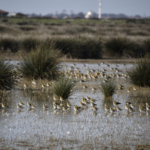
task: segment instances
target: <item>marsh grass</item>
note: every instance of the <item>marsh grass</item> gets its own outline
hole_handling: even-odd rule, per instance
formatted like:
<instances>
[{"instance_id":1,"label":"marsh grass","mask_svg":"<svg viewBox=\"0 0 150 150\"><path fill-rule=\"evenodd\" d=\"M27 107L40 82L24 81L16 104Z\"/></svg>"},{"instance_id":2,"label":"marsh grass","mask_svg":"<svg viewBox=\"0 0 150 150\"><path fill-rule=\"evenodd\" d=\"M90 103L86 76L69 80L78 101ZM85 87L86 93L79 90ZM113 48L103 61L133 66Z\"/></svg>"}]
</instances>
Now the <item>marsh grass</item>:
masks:
<instances>
[{"instance_id":1,"label":"marsh grass","mask_svg":"<svg viewBox=\"0 0 150 150\"><path fill-rule=\"evenodd\" d=\"M101 84L101 90L104 95L105 99L108 98L112 97L113 95L116 91L116 84L113 82L115 81L109 80L106 82Z\"/></svg>"},{"instance_id":2,"label":"marsh grass","mask_svg":"<svg viewBox=\"0 0 150 150\"><path fill-rule=\"evenodd\" d=\"M104 54L108 56L119 57L139 57L144 54L144 50L140 43L136 41L137 42L127 39L128 38L118 37L114 37L109 39L104 42Z\"/></svg>"},{"instance_id":3,"label":"marsh grass","mask_svg":"<svg viewBox=\"0 0 150 150\"><path fill-rule=\"evenodd\" d=\"M35 79L45 79L52 80L57 78L59 74L58 72L58 68L57 66L60 62L60 55L59 51L55 50L52 46L50 47L49 47L46 45L42 44L37 50L33 51L29 54L25 56L22 57L23 61L22 61L20 66L20 70L26 78Z\"/></svg>"},{"instance_id":4,"label":"marsh grass","mask_svg":"<svg viewBox=\"0 0 150 150\"><path fill-rule=\"evenodd\" d=\"M55 43L56 49L60 49L67 58L90 59L110 58L117 57L123 57L127 58L132 57L139 57L144 52L149 53L148 42L141 45L146 39L149 39L150 32L149 31L149 25L150 21L148 19L142 20L144 19L134 20L136 19L130 20L123 19L115 20L96 20L92 19L88 20L77 19L71 20L58 19L36 18L7 18L8 22L4 22L0 20L1 24L0 27L1 39L6 39L4 40L0 40L0 47L2 52L6 52L8 50L14 52L25 50L25 52L29 52L36 49L35 47L38 47L38 43L37 39L43 41L53 35L50 41L55 40L56 44ZM103 41L105 41L103 48ZM145 51L143 51L143 46L144 48ZM7 39L12 39L8 41Z\"/></svg>"},{"instance_id":5,"label":"marsh grass","mask_svg":"<svg viewBox=\"0 0 150 150\"><path fill-rule=\"evenodd\" d=\"M143 46L146 54L150 55L150 38L143 41Z\"/></svg>"},{"instance_id":6,"label":"marsh grass","mask_svg":"<svg viewBox=\"0 0 150 150\"><path fill-rule=\"evenodd\" d=\"M9 38L2 38L4 39L0 39L0 50L4 51L11 50L11 52L17 52L19 49L19 42L13 39Z\"/></svg>"},{"instance_id":7,"label":"marsh grass","mask_svg":"<svg viewBox=\"0 0 150 150\"><path fill-rule=\"evenodd\" d=\"M4 60L0 60L0 90L9 90L13 88L14 88L15 84L15 79L13 77L13 73L12 72L13 66L8 63L10 62L5 62Z\"/></svg>"},{"instance_id":8,"label":"marsh grass","mask_svg":"<svg viewBox=\"0 0 150 150\"><path fill-rule=\"evenodd\" d=\"M30 101L35 101L40 104L41 103L44 101L47 102L51 99L52 99L52 91L49 89L45 90L37 89L28 89L24 90L21 90L20 92L22 96L28 98L32 100Z\"/></svg>"},{"instance_id":9,"label":"marsh grass","mask_svg":"<svg viewBox=\"0 0 150 150\"><path fill-rule=\"evenodd\" d=\"M79 36L71 38L58 38L54 39L55 44L55 48L61 50L63 54L70 56L72 58L85 59L89 59L87 58L93 59L93 58L97 59L101 58L102 50L102 43L100 39L95 39L97 40L93 39Z\"/></svg>"},{"instance_id":10,"label":"marsh grass","mask_svg":"<svg viewBox=\"0 0 150 150\"><path fill-rule=\"evenodd\" d=\"M20 29L24 31L31 31L36 29L32 27L21 27L18 29Z\"/></svg>"},{"instance_id":11,"label":"marsh grass","mask_svg":"<svg viewBox=\"0 0 150 150\"><path fill-rule=\"evenodd\" d=\"M23 49L27 52L31 52L31 50L35 50L40 44L40 40L39 40L35 38L29 37L30 38L23 39L21 44Z\"/></svg>"},{"instance_id":12,"label":"marsh grass","mask_svg":"<svg viewBox=\"0 0 150 150\"><path fill-rule=\"evenodd\" d=\"M53 94L57 96L58 97L63 97L61 98L66 99L72 94L74 86L75 86L75 82L74 84L73 80L66 78L59 78L54 84L52 87L52 90Z\"/></svg>"},{"instance_id":13,"label":"marsh grass","mask_svg":"<svg viewBox=\"0 0 150 150\"><path fill-rule=\"evenodd\" d=\"M129 47L129 43L127 39L126 38L118 37L115 37L111 38L105 41L104 44L104 53L109 56L120 57L122 57L124 52L124 50L128 49Z\"/></svg>"},{"instance_id":14,"label":"marsh grass","mask_svg":"<svg viewBox=\"0 0 150 150\"><path fill-rule=\"evenodd\" d=\"M150 103L150 93L149 95L150 88L148 87L139 87L138 86L137 91L131 92L129 98L130 100L128 101L131 101L135 103L136 106L137 104L137 106L141 104L142 104L144 107L146 102L149 103Z\"/></svg>"},{"instance_id":15,"label":"marsh grass","mask_svg":"<svg viewBox=\"0 0 150 150\"><path fill-rule=\"evenodd\" d=\"M150 59L147 57L143 58L141 58L136 61L135 63L135 67L130 70L127 72L130 78L129 77L129 82L135 85L143 87L146 86L150 86Z\"/></svg>"},{"instance_id":16,"label":"marsh grass","mask_svg":"<svg viewBox=\"0 0 150 150\"><path fill-rule=\"evenodd\" d=\"M8 28L1 26L0 27L0 33L5 32Z\"/></svg>"},{"instance_id":17,"label":"marsh grass","mask_svg":"<svg viewBox=\"0 0 150 150\"><path fill-rule=\"evenodd\" d=\"M109 98L105 98L103 102L103 105L104 107L106 103L108 106L112 106L113 105L113 101L111 97L107 97Z\"/></svg>"}]
</instances>

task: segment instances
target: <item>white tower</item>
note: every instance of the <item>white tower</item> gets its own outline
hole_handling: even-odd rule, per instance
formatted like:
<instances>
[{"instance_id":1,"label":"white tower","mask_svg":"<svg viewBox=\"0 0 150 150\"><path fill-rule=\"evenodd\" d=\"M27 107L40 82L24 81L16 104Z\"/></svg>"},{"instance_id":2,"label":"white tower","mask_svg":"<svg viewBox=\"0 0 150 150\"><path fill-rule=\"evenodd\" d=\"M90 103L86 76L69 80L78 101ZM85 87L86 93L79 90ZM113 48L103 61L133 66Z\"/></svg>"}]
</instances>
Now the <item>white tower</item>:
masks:
<instances>
[{"instance_id":1,"label":"white tower","mask_svg":"<svg viewBox=\"0 0 150 150\"><path fill-rule=\"evenodd\" d=\"M102 3L101 5L102 0L99 0L99 9L98 18L101 19L101 9Z\"/></svg>"}]
</instances>

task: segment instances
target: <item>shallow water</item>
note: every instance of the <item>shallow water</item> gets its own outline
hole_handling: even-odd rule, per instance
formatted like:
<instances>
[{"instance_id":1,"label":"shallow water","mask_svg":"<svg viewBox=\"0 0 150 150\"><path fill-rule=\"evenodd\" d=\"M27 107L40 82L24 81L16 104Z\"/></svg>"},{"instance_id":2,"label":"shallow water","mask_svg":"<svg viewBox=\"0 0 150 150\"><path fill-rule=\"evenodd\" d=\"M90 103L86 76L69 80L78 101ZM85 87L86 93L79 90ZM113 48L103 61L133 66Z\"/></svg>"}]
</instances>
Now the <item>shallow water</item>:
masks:
<instances>
[{"instance_id":1,"label":"shallow water","mask_svg":"<svg viewBox=\"0 0 150 150\"><path fill-rule=\"evenodd\" d=\"M115 148L120 149L137 149L139 148L150 149L150 143L149 139L150 135L150 113L143 112L141 115L138 110L138 105L134 110L136 111L132 113L127 113L124 107L126 101L132 101L130 98L129 93L127 93L127 86L133 86L126 83L128 82L121 77L119 78L115 78L116 83L125 85L124 90L118 90L114 96L113 95L113 100L121 102L120 107L122 111L118 113L117 112L111 113L110 112L106 113L104 109L104 97L100 90L100 84L103 80L103 78L93 79L90 80L88 79L83 83L80 83L78 79L76 79L76 91L70 96L68 100L72 106L70 110L64 112L61 110L54 111L52 107L52 98L50 88L42 90L25 90L19 86L13 90L9 92L10 96L8 102L9 107L4 109L0 107L0 148L17 149L52 149L57 150L66 149L70 150L71 149L83 150L92 149L96 150L99 149L111 149ZM87 70L93 69L100 72L102 68L107 70L106 74L109 74L113 72L106 64L86 64L76 63L75 66L71 63L62 63L60 69L60 70L64 70L69 69L74 70L78 67L81 73L87 74ZM73 109L73 105L80 105L81 98L86 96L96 99L97 108L98 108L97 112L92 112L90 104L87 104L87 108L80 111L76 114ZM109 64L112 68L116 67L120 70L119 74L125 73L128 68L134 67L130 64L126 64L125 66L122 64ZM20 100L25 104L23 109L17 109L16 105ZM30 110L26 104L28 102L32 103L38 108ZM42 107L43 102L50 108L44 111ZM93 92L90 86L94 86L97 90ZM88 89L83 89L82 86L84 84L88 86Z\"/></svg>"}]
</instances>

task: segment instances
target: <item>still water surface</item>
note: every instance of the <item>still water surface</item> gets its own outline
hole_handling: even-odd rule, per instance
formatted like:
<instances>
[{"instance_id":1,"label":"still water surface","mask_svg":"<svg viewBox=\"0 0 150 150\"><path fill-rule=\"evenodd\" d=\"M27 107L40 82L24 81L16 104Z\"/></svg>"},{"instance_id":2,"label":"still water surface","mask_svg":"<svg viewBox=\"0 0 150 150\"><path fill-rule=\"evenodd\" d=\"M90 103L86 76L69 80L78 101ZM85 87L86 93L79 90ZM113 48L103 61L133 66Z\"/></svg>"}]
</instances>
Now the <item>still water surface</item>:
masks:
<instances>
[{"instance_id":1,"label":"still water surface","mask_svg":"<svg viewBox=\"0 0 150 150\"><path fill-rule=\"evenodd\" d=\"M8 103L9 107L4 109L0 107L0 148L17 149L52 149L56 150L67 149L67 150L74 149L84 150L91 149L95 150L104 149L111 149L115 148L120 149L137 149L142 146L146 149L150 149L150 113L143 112L142 114L139 113L138 106L134 107L135 112L129 114L124 107L126 101L132 101L127 90L128 82L121 77L114 79L116 83L124 85L124 89L117 91L112 99L121 103L119 107L123 110L118 113L116 112L112 113L104 111L104 97L100 89L100 84L104 79L100 77L96 79L87 79L83 84L78 81L82 79L74 79L77 81L74 93L70 96L68 100L72 108L65 112L61 110L54 111L52 105L53 100L51 94L51 89L49 88L43 90L39 89L30 90L28 89L24 90L21 86L16 86L16 88L9 92ZM86 64L76 63L75 67L73 63L60 63L60 70L72 70L79 69L82 73L87 74L87 71L92 69L99 72L103 69L105 69L107 75L115 71L109 69L116 67L120 70L118 74L124 73L133 66L130 64L122 65L124 64L108 64L111 66L106 66L106 64ZM97 112L92 111L90 104L87 104L87 108L82 110L76 114L73 109L73 105L80 105L81 98L86 96L96 99L97 108L98 108ZM25 104L23 109L17 109L16 105L20 100ZM33 103L37 108L30 110L27 105L27 101ZM49 108L45 110L43 110L42 106L44 102ZM89 86L87 89L83 89L82 84ZM91 86L95 86L96 91L91 91ZM19 62L11 62L16 65ZM24 81L20 82L23 86Z\"/></svg>"}]
</instances>

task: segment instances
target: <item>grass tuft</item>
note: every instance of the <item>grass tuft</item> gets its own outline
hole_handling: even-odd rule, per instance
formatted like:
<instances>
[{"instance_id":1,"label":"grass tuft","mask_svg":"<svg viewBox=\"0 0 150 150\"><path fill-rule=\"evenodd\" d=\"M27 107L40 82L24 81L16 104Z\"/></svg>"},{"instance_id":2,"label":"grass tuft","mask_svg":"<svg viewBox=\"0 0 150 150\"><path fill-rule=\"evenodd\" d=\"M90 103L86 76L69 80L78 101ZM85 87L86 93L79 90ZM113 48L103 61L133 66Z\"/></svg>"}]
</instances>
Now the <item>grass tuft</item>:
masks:
<instances>
[{"instance_id":1,"label":"grass tuft","mask_svg":"<svg viewBox=\"0 0 150 150\"><path fill-rule=\"evenodd\" d=\"M112 97L116 90L116 85L112 80L108 80L107 82L101 84L101 90L105 97L105 98L109 98Z\"/></svg>"},{"instance_id":2,"label":"grass tuft","mask_svg":"<svg viewBox=\"0 0 150 150\"><path fill-rule=\"evenodd\" d=\"M134 68L128 71L128 74L130 78L129 80L132 84L143 87L145 86L149 86L150 88L150 59L147 57L143 58L141 58L137 60Z\"/></svg>"},{"instance_id":3,"label":"grass tuft","mask_svg":"<svg viewBox=\"0 0 150 150\"><path fill-rule=\"evenodd\" d=\"M59 80L55 82L52 88L53 94L57 96L58 97L62 97L63 99L67 99L72 93L73 88L75 85L75 84L71 79L65 78L59 78L61 79L57 79Z\"/></svg>"},{"instance_id":4,"label":"grass tuft","mask_svg":"<svg viewBox=\"0 0 150 150\"><path fill-rule=\"evenodd\" d=\"M9 90L13 88L15 84L15 79L13 77L13 73L12 72L13 66L9 64L9 62L6 63L4 60L0 60L0 90Z\"/></svg>"},{"instance_id":5,"label":"grass tuft","mask_svg":"<svg viewBox=\"0 0 150 150\"><path fill-rule=\"evenodd\" d=\"M58 76L58 68L57 66L60 61L60 53L56 50L51 47L45 46L46 45L41 45L39 49L31 52L31 53L23 57L23 62L22 60L20 70L26 78L35 79L45 79L52 80L57 78Z\"/></svg>"}]
</instances>

